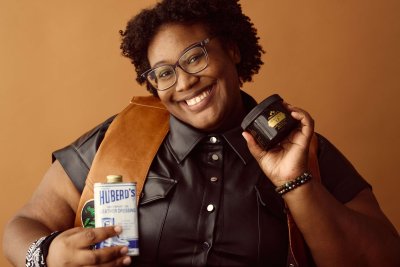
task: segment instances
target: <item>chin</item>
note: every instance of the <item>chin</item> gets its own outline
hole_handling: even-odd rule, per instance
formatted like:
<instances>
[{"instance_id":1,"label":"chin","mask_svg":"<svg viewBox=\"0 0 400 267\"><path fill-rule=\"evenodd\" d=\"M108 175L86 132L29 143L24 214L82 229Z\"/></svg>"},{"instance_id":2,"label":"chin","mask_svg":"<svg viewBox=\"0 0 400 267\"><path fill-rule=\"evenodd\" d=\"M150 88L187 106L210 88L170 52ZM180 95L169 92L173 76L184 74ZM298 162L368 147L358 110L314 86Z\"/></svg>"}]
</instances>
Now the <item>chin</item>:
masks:
<instances>
[{"instance_id":1,"label":"chin","mask_svg":"<svg viewBox=\"0 0 400 267\"><path fill-rule=\"evenodd\" d=\"M221 115L217 115L214 113L210 114L194 114L191 116L185 116L185 118L182 118L182 121L201 131L209 132L212 131L218 130L223 124L224 119L223 119Z\"/></svg>"},{"instance_id":2,"label":"chin","mask_svg":"<svg viewBox=\"0 0 400 267\"><path fill-rule=\"evenodd\" d=\"M213 123L203 122L187 120L184 120L185 123L188 124L194 128L202 131L206 131L210 129L214 128L214 124Z\"/></svg>"}]
</instances>

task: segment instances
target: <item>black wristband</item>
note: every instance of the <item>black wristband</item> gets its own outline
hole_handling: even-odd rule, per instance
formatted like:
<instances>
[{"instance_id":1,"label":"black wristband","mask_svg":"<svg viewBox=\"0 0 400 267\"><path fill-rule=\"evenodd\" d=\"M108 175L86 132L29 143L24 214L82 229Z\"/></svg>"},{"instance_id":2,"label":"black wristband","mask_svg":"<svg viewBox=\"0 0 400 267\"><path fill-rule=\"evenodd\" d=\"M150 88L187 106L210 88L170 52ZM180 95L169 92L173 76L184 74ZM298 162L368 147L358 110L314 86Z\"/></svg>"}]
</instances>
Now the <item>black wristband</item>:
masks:
<instances>
[{"instance_id":1,"label":"black wristband","mask_svg":"<svg viewBox=\"0 0 400 267\"><path fill-rule=\"evenodd\" d=\"M26 257L26 267L47 267L46 260L49 250L50 245L54 238L58 236L61 232L59 231L55 231L48 236L42 237L33 242L30 246L27 252Z\"/></svg>"},{"instance_id":2,"label":"black wristband","mask_svg":"<svg viewBox=\"0 0 400 267\"><path fill-rule=\"evenodd\" d=\"M276 188L275 191L280 195L282 195L304 184L309 181L312 177L311 173L307 172L304 172L303 174L293 180L290 181Z\"/></svg>"}]
</instances>

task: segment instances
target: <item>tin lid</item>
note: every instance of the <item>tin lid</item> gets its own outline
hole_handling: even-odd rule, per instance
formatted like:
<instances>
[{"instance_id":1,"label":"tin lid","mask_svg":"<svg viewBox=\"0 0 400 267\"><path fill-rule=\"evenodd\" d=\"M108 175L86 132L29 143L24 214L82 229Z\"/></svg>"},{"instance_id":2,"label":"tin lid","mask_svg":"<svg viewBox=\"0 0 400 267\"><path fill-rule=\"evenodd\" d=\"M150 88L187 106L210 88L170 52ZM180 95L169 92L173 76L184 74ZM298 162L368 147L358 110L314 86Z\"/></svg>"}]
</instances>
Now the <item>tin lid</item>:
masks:
<instances>
[{"instance_id":1,"label":"tin lid","mask_svg":"<svg viewBox=\"0 0 400 267\"><path fill-rule=\"evenodd\" d=\"M242 129L245 130L246 130L249 125L258 117L260 113L264 110L270 105L278 101L280 101L283 99L277 94L273 94L264 100L252 109L246 116L243 120L241 124Z\"/></svg>"},{"instance_id":2,"label":"tin lid","mask_svg":"<svg viewBox=\"0 0 400 267\"><path fill-rule=\"evenodd\" d=\"M107 175L107 183L118 183L122 182L122 175Z\"/></svg>"}]
</instances>

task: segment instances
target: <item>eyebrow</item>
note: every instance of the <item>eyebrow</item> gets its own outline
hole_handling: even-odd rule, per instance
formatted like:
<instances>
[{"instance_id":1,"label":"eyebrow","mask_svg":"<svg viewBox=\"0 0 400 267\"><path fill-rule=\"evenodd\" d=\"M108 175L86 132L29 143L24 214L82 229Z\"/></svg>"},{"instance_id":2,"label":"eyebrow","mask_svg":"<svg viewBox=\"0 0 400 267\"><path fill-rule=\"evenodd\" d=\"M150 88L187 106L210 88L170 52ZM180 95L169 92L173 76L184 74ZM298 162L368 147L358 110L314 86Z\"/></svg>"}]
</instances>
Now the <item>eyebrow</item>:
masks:
<instances>
[{"instance_id":1,"label":"eyebrow","mask_svg":"<svg viewBox=\"0 0 400 267\"><path fill-rule=\"evenodd\" d=\"M160 61L153 65L155 66L151 67L151 69L153 69L161 66L168 65L172 65L174 64L170 64L165 61L166 60L162 60Z\"/></svg>"}]
</instances>

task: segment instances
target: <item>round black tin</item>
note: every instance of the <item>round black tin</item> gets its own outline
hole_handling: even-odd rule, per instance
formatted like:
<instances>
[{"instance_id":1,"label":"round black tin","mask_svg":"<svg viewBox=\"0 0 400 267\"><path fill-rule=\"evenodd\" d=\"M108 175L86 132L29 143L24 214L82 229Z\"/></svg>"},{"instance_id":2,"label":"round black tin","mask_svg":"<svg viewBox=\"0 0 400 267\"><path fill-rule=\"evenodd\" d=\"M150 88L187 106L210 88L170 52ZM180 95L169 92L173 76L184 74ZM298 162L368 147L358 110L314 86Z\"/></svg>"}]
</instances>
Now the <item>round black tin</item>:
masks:
<instances>
[{"instance_id":1,"label":"round black tin","mask_svg":"<svg viewBox=\"0 0 400 267\"><path fill-rule=\"evenodd\" d=\"M249 132L254 137L258 144L266 150L272 147L283 140L293 129L297 127L299 122L292 117L289 110L283 105L283 100L278 94L274 94L264 100L251 110L242 122L241 126L243 130Z\"/></svg>"}]
</instances>

